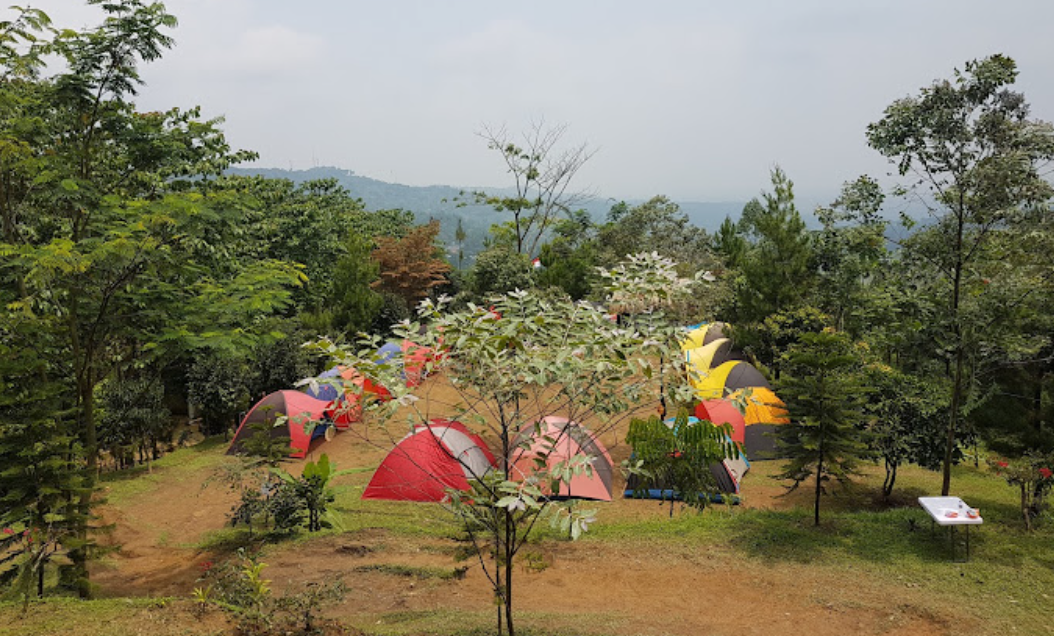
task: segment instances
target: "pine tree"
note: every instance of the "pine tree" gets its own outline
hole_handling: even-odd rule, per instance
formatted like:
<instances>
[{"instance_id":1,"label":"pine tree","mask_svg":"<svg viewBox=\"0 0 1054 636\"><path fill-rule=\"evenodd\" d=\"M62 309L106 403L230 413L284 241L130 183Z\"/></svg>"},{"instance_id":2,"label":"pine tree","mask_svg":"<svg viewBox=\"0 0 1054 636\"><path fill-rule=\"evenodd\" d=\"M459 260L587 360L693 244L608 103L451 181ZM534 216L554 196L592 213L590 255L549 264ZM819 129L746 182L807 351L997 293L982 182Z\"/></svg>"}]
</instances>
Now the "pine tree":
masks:
<instances>
[{"instance_id":1,"label":"pine tree","mask_svg":"<svg viewBox=\"0 0 1054 636\"><path fill-rule=\"evenodd\" d=\"M804 300L815 274L813 248L803 220L794 203L793 183L780 168L776 167L772 172L773 193L763 193L764 202L754 199L745 206L739 224L750 244L740 258L740 265L744 281L737 289L737 301L744 322L760 321L772 314L795 307Z\"/></svg>"},{"instance_id":2,"label":"pine tree","mask_svg":"<svg viewBox=\"0 0 1054 636\"><path fill-rule=\"evenodd\" d=\"M68 380L56 379L45 358L36 353L54 345L49 330L41 328L41 322L21 321L10 314L0 315L0 386L5 387L0 393L0 528L0 584L11 584L16 593L28 601L35 587L37 596L43 596L45 568L56 554L75 547L88 548L80 529L89 522L77 506L80 495L91 489L84 468L82 449L76 440L73 418L74 404L68 397L72 392ZM32 341L38 350L24 345L27 339Z\"/></svg>"},{"instance_id":3,"label":"pine tree","mask_svg":"<svg viewBox=\"0 0 1054 636\"><path fill-rule=\"evenodd\" d=\"M353 232L349 235L346 245L347 252L338 262L332 277L333 301L333 327L352 337L361 332L368 331L384 304L384 298L371 288L372 284L378 279L379 266L371 257L372 240Z\"/></svg>"},{"instance_id":4,"label":"pine tree","mask_svg":"<svg viewBox=\"0 0 1054 636\"><path fill-rule=\"evenodd\" d=\"M868 454L863 431L856 427L862 420L863 386L858 375L859 359L846 335L830 331L803 334L799 343L788 351L778 392L788 405L791 423L781 426L779 439L783 452L790 460L779 477L793 480L792 491L809 478L815 478L814 524L820 525L820 497L825 491L824 484L833 478L844 485L855 474L858 461Z\"/></svg>"}]
</instances>

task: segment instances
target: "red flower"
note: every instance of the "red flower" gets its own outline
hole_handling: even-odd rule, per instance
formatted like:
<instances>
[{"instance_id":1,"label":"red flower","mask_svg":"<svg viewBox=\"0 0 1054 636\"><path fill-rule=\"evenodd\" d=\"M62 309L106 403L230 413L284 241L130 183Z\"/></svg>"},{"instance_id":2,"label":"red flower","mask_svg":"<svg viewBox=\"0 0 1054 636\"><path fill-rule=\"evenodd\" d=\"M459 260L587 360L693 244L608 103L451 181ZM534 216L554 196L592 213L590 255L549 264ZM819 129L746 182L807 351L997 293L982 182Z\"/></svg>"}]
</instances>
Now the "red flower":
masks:
<instances>
[{"instance_id":1,"label":"red flower","mask_svg":"<svg viewBox=\"0 0 1054 636\"><path fill-rule=\"evenodd\" d=\"M14 534L14 531L10 528L4 528L3 531L6 534L10 535Z\"/></svg>"},{"instance_id":2,"label":"red flower","mask_svg":"<svg viewBox=\"0 0 1054 636\"><path fill-rule=\"evenodd\" d=\"M682 452L678 450L672 452L668 454L669 457L674 458L678 458L682 457Z\"/></svg>"},{"instance_id":3,"label":"red flower","mask_svg":"<svg viewBox=\"0 0 1054 636\"><path fill-rule=\"evenodd\" d=\"M1005 468L1009 465L1007 461L1001 461L1003 460L995 462L997 463L995 464L1001 468Z\"/></svg>"},{"instance_id":4,"label":"red flower","mask_svg":"<svg viewBox=\"0 0 1054 636\"><path fill-rule=\"evenodd\" d=\"M1050 468L1044 467L1038 470L1039 474L1046 479L1050 479L1054 473Z\"/></svg>"},{"instance_id":5,"label":"red flower","mask_svg":"<svg viewBox=\"0 0 1054 636\"><path fill-rule=\"evenodd\" d=\"M211 561L206 561L204 562L203 562L199 565L200 569L204 572L208 572L213 566L213 562Z\"/></svg>"}]
</instances>

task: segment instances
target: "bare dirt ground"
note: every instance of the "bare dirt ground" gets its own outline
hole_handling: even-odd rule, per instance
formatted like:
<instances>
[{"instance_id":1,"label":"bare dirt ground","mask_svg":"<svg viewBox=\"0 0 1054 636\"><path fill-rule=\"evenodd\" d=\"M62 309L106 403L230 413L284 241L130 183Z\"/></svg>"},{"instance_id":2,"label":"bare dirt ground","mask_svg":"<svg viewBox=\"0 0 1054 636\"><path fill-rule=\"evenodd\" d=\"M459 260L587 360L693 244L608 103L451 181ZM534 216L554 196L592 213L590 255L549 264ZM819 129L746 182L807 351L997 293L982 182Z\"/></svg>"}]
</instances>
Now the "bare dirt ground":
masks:
<instances>
[{"instance_id":1,"label":"bare dirt ground","mask_svg":"<svg viewBox=\"0 0 1054 636\"><path fill-rule=\"evenodd\" d=\"M876 582L842 571L830 571L792 563L771 564L742 558L725 546L681 544L671 552L668 542L660 549L645 542L544 543L538 548L547 567L519 572L516 604L534 626L590 624L607 633L638 634L808 634L823 635L868 634L928 636L951 633L951 609L912 597L912 590ZM366 631L394 613L460 611L493 613L490 588L477 562L462 579L419 578L363 567L396 564L413 568L454 569L453 541L410 538L377 528L267 549L267 573L276 591L342 576L350 592L333 614ZM208 474L195 474L175 481L160 478L156 487L104 508L104 519L115 527L107 541L122 547L97 566L92 576L102 596L189 596L204 564L222 557L193 548L209 532L222 528L235 497L219 486L201 487ZM323 448L340 468L376 465L384 455L385 438L376 435L370 442L353 433L343 433ZM744 484L744 507L778 508L798 505L797 498L777 498L783 489L748 476ZM621 514L665 515L651 502L615 500ZM605 438L616 461L629 454L615 431ZM435 405L453 400L439 381L432 381ZM421 523L441 515L434 505L423 504ZM356 478L364 484L369 473Z\"/></svg>"}]
</instances>

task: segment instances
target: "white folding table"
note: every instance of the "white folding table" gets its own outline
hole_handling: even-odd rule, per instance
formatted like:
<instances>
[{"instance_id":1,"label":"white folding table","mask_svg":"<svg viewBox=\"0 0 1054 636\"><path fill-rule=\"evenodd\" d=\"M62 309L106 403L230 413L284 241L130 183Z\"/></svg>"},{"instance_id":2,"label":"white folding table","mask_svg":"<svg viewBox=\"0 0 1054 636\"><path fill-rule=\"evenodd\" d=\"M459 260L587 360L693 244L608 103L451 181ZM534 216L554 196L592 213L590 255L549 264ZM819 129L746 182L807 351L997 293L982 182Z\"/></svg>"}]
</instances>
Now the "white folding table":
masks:
<instances>
[{"instance_id":1,"label":"white folding table","mask_svg":"<svg viewBox=\"0 0 1054 636\"><path fill-rule=\"evenodd\" d=\"M919 505L931 516L932 523L942 526L948 526L951 539L952 560L955 561L955 544L953 532L959 526L965 526L966 540L966 560L969 560L970 553L969 528L973 525L981 525L983 521L977 511L966 504L960 497L918 497Z\"/></svg>"}]
</instances>

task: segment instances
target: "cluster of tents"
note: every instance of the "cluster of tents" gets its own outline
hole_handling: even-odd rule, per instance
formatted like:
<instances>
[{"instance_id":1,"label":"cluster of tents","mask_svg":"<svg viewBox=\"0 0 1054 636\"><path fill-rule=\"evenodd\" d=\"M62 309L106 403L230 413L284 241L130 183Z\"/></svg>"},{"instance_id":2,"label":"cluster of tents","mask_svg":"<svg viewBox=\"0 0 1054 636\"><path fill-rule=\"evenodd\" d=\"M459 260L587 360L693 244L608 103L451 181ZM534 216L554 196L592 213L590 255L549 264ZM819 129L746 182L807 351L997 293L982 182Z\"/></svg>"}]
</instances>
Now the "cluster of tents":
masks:
<instances>
[{"instance_id":1,"label":"cluster of tents","mask_svg":"<svg viewBox=\"0 0 1054 636\"><path fill-rule=\"evenodd\" d=\"M705 323L690 327L681 345L684 352L689 382L695 391L697 399L694 414L699 420L709 421L716 425L729 424L732 429L732 440L740 444L746 456L762 459L775 457L777 451L774 435L776 427L789 421L784 403L778 398L761 372L748 362L733 347L732 340L727 337L723 323ZM745 406L743 412L737 407L737 403Z\"/></svg>"},{"instance_id":2,"label":"cluster of tents","mask_svg":"<svg viewBox=\"0 0 1054 636\"><path fill-rule=\"evenodd\" d=\"M447 487L465 491L470 490L470 481L479 479L498 466L495 456L482 439L459 422L438 419L417 427L396 444L377 469L364 492L363 499L375 499L438 502L447 498ZM558 497L611 501L614 473L613 462L606 448L585 428L565 418L550 416L521 431L511 445L514 450L507 463L509 480L522 481L538 470L538 461L551 468L580 454L587 457L593 470L574 475L569 481L561 482Z\"/></svg>"},{"instance_id":3,"label":"cluster of tents","mask_svg":"<svg viewBox=\"0 0 1054 636\"><path fill-rule=\"evenodd\" d=\"M750 465L746 457L763 458L773 456L775 446L770 434L774 427L787 422L786 409L760 372L736 354L720 323L690 326L682 343L688 371L687 378L699 399L689 425L705 422L730 425L730 437L744 453L738 458L724 460L709 467L721 492L739 493L740 482ZM469 490L472 483L500 465L482 438L458 421L435 419L415 427L395 445L380 464L363 493L363 499L375 499L438 502L447 498L448 489ZM333 367L304 391L284 390L265 396L246 414L227 452L238 454L257 423L265 424L274 436L289 436L291 457L304 457L315 439L329 440L335 430L341 430L360 420L364 401L390 399L390 392L350 367ZM560 497L611 501L615 470L609 451L587 428L566 418L550 416L522 429L512 443L513 453L504 463L510 480L525 480L542 465L551 467L581 454L593 468L560 483ZM376 353L375 361L400 365L401 375L410 388L423 381L427 364L437 358L435 351L408 341L384 344ZM625 490L626 496L661 498L677 496L661 486L641 490L632 479ZM286 426L273 426L278 415L287 417Z\"/></svg>"},{"instance_id":4,"label":"cluster of tents","mask_svg":"<svg viewBox=\"0 0 1054 636\"><path fill-rule=\"evenodd\" d=\"M293 389L276 391L263 397L243 417L228 449L228 454L242 454L246 441L259 430L266 430L272 438L289 437L290 457L304 458L315 440L323 439L327 441L333 438L335 431L345 430L352 424L361 420L363 403L369 400L387 400L391 398L390 391L351 367L336 366L323 373L302 391ZM373 357L375 364L400 364L400 374L408 387L415 387L423 381L428 364L436 359L436 353L431 349L406 340L399 343L387 343L379 348ZM279 417L286 417L285 425L275 426Z\"/></svg>"}]
</instances>

